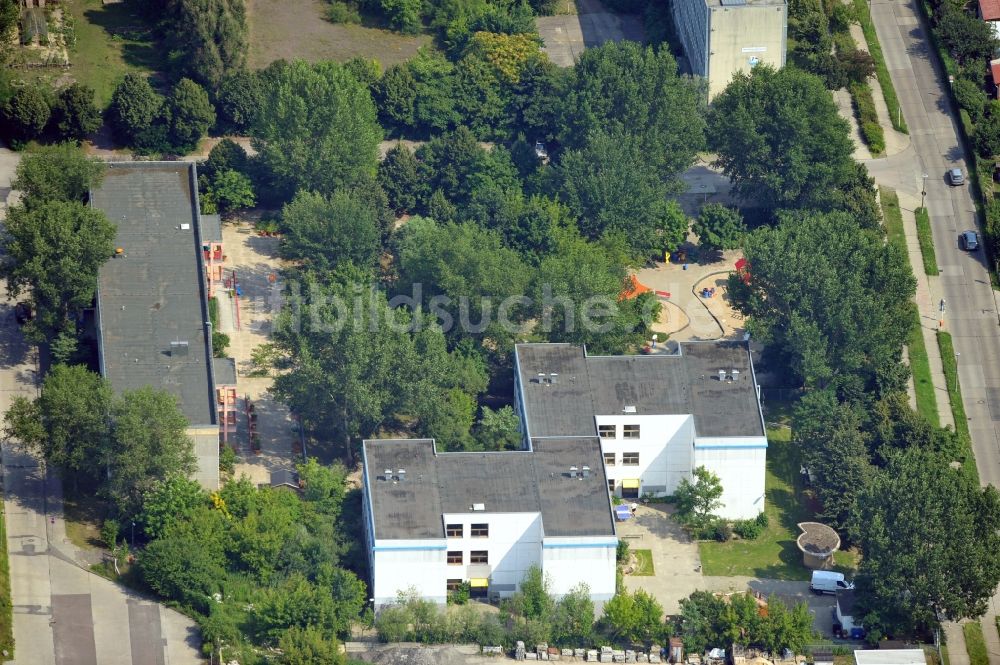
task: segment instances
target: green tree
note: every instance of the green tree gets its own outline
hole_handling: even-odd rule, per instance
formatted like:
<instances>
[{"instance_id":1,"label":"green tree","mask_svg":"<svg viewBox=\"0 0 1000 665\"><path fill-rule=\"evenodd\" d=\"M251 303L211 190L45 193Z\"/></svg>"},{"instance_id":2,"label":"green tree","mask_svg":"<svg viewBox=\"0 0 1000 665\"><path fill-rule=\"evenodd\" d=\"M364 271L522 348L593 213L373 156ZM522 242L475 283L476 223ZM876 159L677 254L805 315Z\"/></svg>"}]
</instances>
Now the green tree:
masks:
<instances>
[{"instance_id":1,"label":"green tree","mask_svg":"<svg viewBox=\"0 0 1000 665\"><path fill-rule=\"evenodd\" d=\"M41 455L48 463L69 473L74 482L80 477L97 480L104 470L100 462L103 451L108 447L108 428L107 421L112 405L112 391L107 381L81 365L54 365L45 377L38 398L31 400L16 396L4 418L4 435Z\"/></svg>"},{"instance_id":2,"label":"green tree","mask_svg":"<svg viewBox=\"0 0 1000 665\"><path fill-rule=\"evenodd\" d=\"M226 170L215 176L207 193L216 204L220 212L227 212L241 208L249 208L255 206L256 198L252 182L246 175L234 170Z\"/></svg>"},{"instance_id":3,"label":"green tree","mask_svg":"<svg viewBox=\"0 0 1000 665\"><path fill-rule=\"evenodd\" d=\"M562 145L578 149L597 132L614 136L623 131L642 137L636 141L643 149L648 170L659 173L664 178L674 177L694 163L696 153L704 147L705 117L703 105L704 92L696 81L678 76L676 63L668 48L655 49L629 41L604 43L601 47L585 49L573 70L568 90L562 102L558 138Z\"/></svg>"},{"instance_id":4,"label":"green tree","mask_svg":"<svg viewBox=\"0 0 1000 665\"><path fill-rule=\"evenodd\" d=\"M39 137L48 123L51 115L51 111L48 100L40 86L27 85L16 90L3 107L1 116L6 128L6 132L14 142L23 143Z\"/></svg>"},{"instance_id":5,"label":"green tree","mask_svg":"<svg viewBox=\"0 0 1000 665\"><path fill-rule=\"evenodd\" d=\"M207 498L205 493L197 482L180 475L176 475L157 482L143 497L143 507L139 519L145 534L151 539L161 538L176 521L185 519L197 507L207 505Z\"/></svg>"},{"instance_id":6,"label":"green tree","mask_svg":"<svg viewBox=\"0 0 1000 665\"><path fill-rule=\"evenodd\" d=\"M374 87L373 94L382 124L387 127L391 135L401 135L408 129L413 128L415 121L415 106L417 98L417 85L410 68L407 64L397 64L389 68L378 81Z\"/></svg>"},{"instance_id":7,"label":"green tree","mask_svg":"<svg viewBox=\"0 0 1000 665\"><path fill-rule=\"evenodd\" d=\"M729 632L724 619L726 612L726 604L723 599L708 591L695 591L688 597L680 600L681 628L681 637L685 647L691 653L702 653L716 644L724 642Z\"/></svg>"},{"instance_id":8,"label":"green tree","mask_svg":"<svg viewBox=\"0 0 1000 665\"><path fill-rule=\"evenodd\" d=\"M137 514L141 508L143 497L155 487L157 482L175 475L188 475L196 469L192 440L186 434L187 420L180 410L176 397L164 391L144 387L136 390L125 391L115 400L111 410L110 446L102 456L101 463L107 467L107 477L102 484L101 493L113 501L121 514L129 516Z\"/></svg>"},{"instance_id":9,"label":"green tree","mask_svg":"<svg viewBox=\"0 0 1000 665\"><path fill-rule=\"evenodd\" d=\"M92 304L96 289L98 268L112 255L115 227L101 211L79 203L52 200L28 208L19 206L9 209L6 224L6 233L0 243L8 259L0 268L0 272L7 281L8 294L14 298L29 292L34 305L35 317L26 327L26 331L35 341L39 341L66 327L71 316Z\"/></svg>"},{"instance_id":10,"label":"green tree","mask_svg":"<svg viewBox=\"0 0 1000 665\"><path fill-rule=\"evenodd\" d=\"M965 109L969 114L974 123L980 122L983 117L987 105L988 99L986 94L978 84L967 78L961 76L956 78L952 86L953 91L957 102L961 108Z\"/></svg>"},{"instance_id":11,"label":"green tree","mask_svg":"<svg viewBox=\"0 0 1000 665\"><path fill-rule=\"evenodd\" d=\"M585 344L592 353L611 354L622 353L647 339L648 323L657 319L659 305L649 293L636 298L621 300L620 295L625 288L629 253L624 240L617 236L593 243L587 241L574 229L558 229L554 234L553 251L541 260L529 292L534 304L533 313L538 322L535 331L547 337L549 341Z\"/></svg>"},{"instance_id":12,"label":"green tree","mask_svg":"<svg viewBox=\"0 0 1000 665\"><path fill-rule=\"evenodd\" d=\"M230 138L224 138L212 148L206 161L198 165L199 177L203 176L210 181L223 172L231 170L246 174L250 168L250 160L244 148Z\"/></svg>"},{"instance_id":13,"label":"green tree","mask_svg":"<svg viewBox=\"0 0 1000 665\"><path fill-rule=\"evenodd\" d=\"M423 8L420 0L379 0L382 12L392 28L406 34L418 34L422 27L421 15Z\"/></svg>"},{"instance_id":14,"label":"green tree","mask_svg":"<svg viewBox=\"0 0 1000 665\"><path fill-rule=\"evenodd\" d=\"M675 492L675 496L678 517L687 524L700 525L705 524L713 518L713 512L723 505L720 500L723 493L723 488L718 476L703 466L699 466L693 470L693 482L687 478L682 479Z\"/></svg>"},{"instance_id":15,"label":"green tree","mask_svg":"<svg viewBox=\"0 0 1000 665\"><path fill-rule=\"evenodd\" d=\"M557 602L554 609L552 621L552 639L557 643L566 645L588 643L592 637L595 618L594 604L590 597L589 587L585 583L581 583L572 589Z\"/></svg>"},{"instance_id":16,"label":"green tree","mask_svg":"<svg viewBox=\"0 0 1000 665\"><path fill-rule=\"evenodd\" d=\"M160 596L178 601L201 612L207 612L210 606L215 604L210 597L221 590L221 583L226 575L225 563L226 559L222 539L225 529L224 519L219 511L202 508L194 513L191 520L180 522L169 530L165 537L152 541L139 554L138 565L143 581Z\"/></svg>"},{"instance_id":17,"label":"green tree","mask_svg":"<svg viewBox=\"0 0 1000 665\"><path fill-rule=\"evenodd\" d=\"M278 648L281 654L278 659L279 665L342 665L346 664L345 656L340 652L339 643L336 639L326 634L319 628L312 626L308 626L304 628L293 626L283 633L278 642Z\"/></svg>"},{"instance_id":18,"label":"green tree","mask_svg":"<svg viewBox=\"0 0 1000 665\"><path fill-rule=\"evenodd\" d=\"M926 631L938 626L938 616L954 621L983 614L1000 578L1000 562L995 555L1000 544L1000 497L993 487L981 488L973 475L948 467L949 459L933 452L913 447L892 454L885 469L875 474L857 499L853 532L865 555L856 578L857 591L866 627L886 633Z\"/></svg>"},{"instance_id":19,"label":"green tree","mask_svg":"<svg viewBox=\"0 0 1000 665\"><path fill-rule=\"evenodd\" d=\"M909 320L914 281L904 255L891 244L886 244L880 231L859 228L857 221L843 213L796 212L781 216L782 222L777 228L761 228L747 236L743 249L750 266L750 284L731 278L729 293L736 307L749 317L747 329L758 340L774 345L780 363L786 366L809 388L833 387L841 398L858 398L865 393L884 394L905 388L906 372L901 363L901 349L908 333L900 322Z\"/></svg>"},{"instance_id":20,"label":"green tree","mask_svg":"<svg viewBox=\"0 0 1000 665\"><path fill-rule=\"evenodd\" d=\"M407 66L414 83L415 95L413 105L413 128L419 137L448 130L458 124L460 120L456 105L456 76L453 64L437 50L422 48L415 57L408 61Z\"/></svg>"},{"instance_id":21,"label":"green tree","mask_svg":"<svg viewBox=\"0 0 1000 665\"><path fill-rule=\"evenodd\" d=\"M736 209L725 206L721 204L710 203L702 206L698 217L692 226L693 232L699 237L700 245L705 249L711 252L728 249L735 249L739 247L746 232L742 217Z\"/></svg>"},{"instance_id":22,"label":"green tree","mask_svg":"<svg viewBox=\"0 0 1000 665\"><path fill-rule=\"evenodd\" d=\"M16 44L15 31L21 18L21 3L17 0L0 0L0 63L5 63L13 50L12 44Z\"/></svg>"},{"instance_id":23,"label":"green tree","mask_svg":"<svg viewBox=\"0 0 1000 665\"><path fill-rule=\"evenodd\" d=\"M313 65L298 60L273 72L268 78L266 93L269 99L254 122L252 133L262 166L272 174L288 194L302 188L328 194L341 187L356 184L375 175L377 150L381 135L370 93L343 66L330 62Z\"/></svg>"},{"instance_id":24,"label":"green tree","mask_svg":"<svg viewBox=\"0 0 1000 665\"><path fill-rule=\"evenodd\" d=\"M118 85L113 93L108 114L109 122L117 137L127 145L139 145L148 135L150 130L160 115L164 99L155 92L144 75L130 71Z\"/></svg>"},{"instance_id":25,"label":"green tree","mask_svg":"<svg viewBox=\"0 0 1000 665\"><path fill-rule=\"evenodd\" d=\"M605 604L602 620L612 635L631 641L645 641L649 639L659 639L663 626L663 611L657 600L640 588L633 593L621 591Z\"/></svg>"},{"instance_id":26,"label":"green tree","mask_svg":"<svg viewBox=\"0 0 1000 665\"><path fill-rule=\"evenodd\" d=\"M75 83L59 90L52 108L52 124L59 137L74 140L79 140L97 131L101 125L101 114L94 101L94 90L85 84Z\"/></svg>"},{"instance_id":27,"label":"green tree","mask_svg":"<svg viewBox=\"0 0 1000 665\"><path fill-rule=\"evenodd\" d=\"M648 146L643 144L643 138L623 129L613 133L594 131L582 149L566 151L556 172L559 196L580 218L580 229L584 236L594 240L614 231L626 237L635 256L645 258L675 249L687 237L688 221L677 204L667 199L676 189L663 179L663 174L650 166Z\"/></svg>"},{"instance_id":28,"label":"green tree","mask_svg":"<svg viewBox=\"0 0 1000 665\"><path fill-rule=\"evenodd\" d=\"M822 508L818 515L837 528L847 528L859 494L867 484L873 471L869 456L867 438L861 429L861 417L854 405L839 404L835 394L827 389L806 393L795 408L793 429L795 440L801 451L803 464L807 467L814 482Z\"/></svg>"},{"instance_id":29,"label":"green tree","mask_svg":"<svg viewBox=\"0 0 1000 665\"><path fill-rule=\"evenodd\" d=\"M417 149L416 156L423 164L424 172L428 174L428 186L431 191L440 189L447 201L459 208L469 206L478 191L485 187L497 187L507 190L519 187L519 181L508 151L498 146L489 151L482 147L468 128L460 127L454 131L437 137ZM430 214L430 204L427 213L439 222L451 221Z\"/></svg>"},{"instance_id":30,"label":"green tree","mask_svg":"<svg viewBox=\"0 0 1000 665\"><path fill-rule=\"evenodd\" d=\"M951 5L947 3L941 3L942 11L938 20L937 33L961 65L986 61L992 58L1000 43L988 22L981 20L961 7Z\"/></svg>"},{"instance_id":31,"label":"green tree","mask_svg":"<svg viewBox=\"0 0 1000 665\"><path fill-rule=\"evenodd\" d=\"M173 145L178 149L186 152L194 149L216 120L215 110L211 103L205 90L195 82L183 77L173 88L169 98L170 138Z\"/></svg>"},{"instance_id":32,"label":"green tree","mask_svg":"<svg viewBox=\"0 0 1000 665\"><path fill-rule=\"evenodd\" d=\"M483 405L475 436L480 448L484 450L518 450L523 446L519 419L513 408L507 405L495 410Z\"/></svg>"},{"instance_id":33,"label":"green tree","mask_svg":"<svg viewBox=\"0 0 1000 665\"><path fill-rule=\"evenodd\" d=\"M281 250L285 258L301 262L309 269L322 274L333 269L343 262L349 262L358 268L369 269L373 267L380 247L374 212L354 193L348 190L339 190L328 198L320 194L301 191L282 209L282 225L285 235Z\"/></svg>"},{"instance_id":34,"label":"green tree","mask_svg":"<svg viewBox=\"0 0 1000 665\"><path fill-rule=\"evenodd\" d=\"M166 0L160 20L165 36L165 43L170 44L169 61L180 74L191 78L214 89L226 73L242 69L246 61L247 41L246 12L243 0Z\"/></svg>"},{"instance_id":35,"label":"green tree","mask_svg":"<svg viewBox=\"0 0 1000 665\"><path fill-rule=\"evenodd\" d=\"M72 143L63 143L38 148L25 154L17 166L11 187L21 192L24 205L30 208L52 201L85 203L90 191L100 186L106 167L102 162L87 157L84 151Z\"/></svg>"},{"instance_id":36,"label":"green tree","mask_svg":"<svg viewBox=\"0 0 1000 665\"><path fill-rule=\"evenodd\" d=\"M993 100L988 103L986 116L975 126L974 137L977 149L980 155L988 159L1000 153L1000 101Z\"/></svg>"},{"instance_id":37,"label":"green tree","mask_svg":"<svg viewBox=\"0 0 1000 665\"><path fill-rule=\"evenodd\" d=\"M545 577L540 567L534 565L529 567L521 581L518 592L511 600L511 604L519 615L529 619L537 619L546 624L550 621L555 605L554 601L549 591L549 582Z\"/></svg>"},{"instance_id":38,"label":"green tree","mask_svg":"<svg viewBox=\"0 0 1000 665\"><path fill-rule=\"evenodd\" d=\"M415 211L427 198L427 175L423 171L422 166L409 148L402 144L398 144L389 150L378 168L378 181L386 193L390 206L397 214L401 214Z\"/></svg>"},{"instance_id":39,"label":"green tree","mask_svg":"<svg viewBox=\"0 0 1000 665\"><path fill-rule=\"evenodd\" d=\"M220 122L224 128L235 133L244 133L250 129L258 115L264 103L264 88L260 78L256 73L246 70L239 70L223 76L216 94L216 104Z\"/></svg>"},{"instance_id":40,"label":"green tree","mask_svg":"<svg viewBox=\"0 0 1000 665\"><path fill-rule=\"evenodd\" d=\"M767 66L757 66L749 73L737 73L726 90L714 99L708 117L710 149L718 154L717 164L731 180L737 193L746 201L771 209L790 207L822 207L828 205L834 191L851 177L854 169L853 150L847 122L840 117L827 89L819 78L795 68L774 69Z\"/></svg>"}]
</instances>

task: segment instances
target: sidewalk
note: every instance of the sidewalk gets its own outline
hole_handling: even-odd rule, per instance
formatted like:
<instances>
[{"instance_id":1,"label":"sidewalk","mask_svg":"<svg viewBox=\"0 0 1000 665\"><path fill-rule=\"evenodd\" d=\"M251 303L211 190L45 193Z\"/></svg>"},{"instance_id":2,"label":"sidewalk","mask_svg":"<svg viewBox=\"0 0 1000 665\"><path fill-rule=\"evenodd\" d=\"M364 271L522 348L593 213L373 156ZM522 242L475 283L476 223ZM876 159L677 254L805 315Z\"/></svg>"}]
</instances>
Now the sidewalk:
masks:
<instances>
[{"instance_id":1,"label":"sidewalk","mask_svg":"<svg viewBox=\"0 0 1000 665\"><path fill-rule=\"evenodd\" d=\"M939 304L943 296L939 277L928 277L923 270L923 261L918 241L914 209L919 206L920 200L903 192L898 192L909 261L916 279L915 301L918 308L921 330L927 352L940 422L942 426L954 426L954 422L944 376L942 361L936 335L939 319Z\"/></svg>"},{"instance_id":2,"label":"sidewalk","mask_svg":"<svg viewBox=\"0 0 1000 665\"><path fill-rule=\"evenodd\" d=\"M948 658L950 665L970 665L970 661L967 651L964 635L961 624L956 622L947 622L943 624L945 640L948 652Z\"/></svg>"},{"instance_id":3,"label":"sidewalk","mask_svg":"<svg viewBox=\"0 0 1000 665\"><path fill-rule=\"evenodd\" d=\"M903 152L910 144L910 137L894 129L885 100L881 86L876 76L872 76L868 79L879 122L884 131L886 149L884 154L888 156ZM865 53L869 53L867 42L863 31L860 25L853 22L850 26L850 33L859 50Z\"/></svg>"}]
</instances>

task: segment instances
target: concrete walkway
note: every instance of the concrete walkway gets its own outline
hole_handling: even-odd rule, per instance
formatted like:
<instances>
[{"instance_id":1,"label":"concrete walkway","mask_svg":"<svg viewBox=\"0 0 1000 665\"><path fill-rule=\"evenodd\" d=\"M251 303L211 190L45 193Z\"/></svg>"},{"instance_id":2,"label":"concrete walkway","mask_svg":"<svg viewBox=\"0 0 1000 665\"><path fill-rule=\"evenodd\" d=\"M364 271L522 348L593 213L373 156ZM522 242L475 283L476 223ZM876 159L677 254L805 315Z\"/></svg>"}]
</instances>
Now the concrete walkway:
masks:
<instances>
[{"instance_id":1,"label":"concrete walkway","mask_svg":"<svg viewBox=\"0 0 1000 665\"><path fill-rule=\"evenodd\" d=\"M967 653L964 635L962 628L962 624L954 622L949 622L944 624L944 635L947 646L950 665L970 665L970 659Z\"/></svg>"},{"instance_id":2,"label":"concrete walkway","mask_svg":"<svg viewBox=\"0 0 1000 665\"><path fill-rule=\"evenodd\" d=\"M909 260L916 280L916 288L915 299L918 309L921 330L929 362L939 418L941 425L954 427L954 423L936 333L939 322L939 307L943 294L938 276L927 277L923 267L923 260L918 241L914 209L919 205L919 198L915 198L905 193L898 193Z\"/></svg>"},{"instance_id":3,"label":"concrete walkway","mask_svg":"<svg viewBox=\"0 0 1000 665\"><path fill-rule=\"evenodd\" d=\"M885 155L890 156L900 153L910 145L910 137L894 129L883 93L877 77L873 76L869 78L868 82L872 92L879 123L884 131L886 149ZM863 30L859 24L853 22L850 26L850 32L859 50L869 54L869 51Z\"/></svg>"}]
</instances>

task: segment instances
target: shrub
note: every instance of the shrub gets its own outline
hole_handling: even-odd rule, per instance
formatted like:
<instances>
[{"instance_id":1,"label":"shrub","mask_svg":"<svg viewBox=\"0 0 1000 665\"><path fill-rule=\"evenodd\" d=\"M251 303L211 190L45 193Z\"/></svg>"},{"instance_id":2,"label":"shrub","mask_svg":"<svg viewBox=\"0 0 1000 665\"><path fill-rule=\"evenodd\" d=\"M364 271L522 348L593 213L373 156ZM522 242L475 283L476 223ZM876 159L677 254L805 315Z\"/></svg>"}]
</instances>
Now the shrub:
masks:
<instances>
[{"instance_id":1,"label":"shrub","mask_svg":"<svg viewBox=\"0 0 1000 665\"><path fill-rule=\"evenodd\" d=\"M109 549L114 549L117 545L118 537L120 530L120 526L118 521L113 519L105 519L102 525L101 532L101 539Z\"/></svg>"},{"instance_id":2,"label":"shrub","mask_svg":"<svg viewBox=\"0 0 1000 665\"><path fill-rule=\"evenodd\" d=\"M973 121L978 123L983 117L987 101L987 94L974 82L965 77L958 77L953 84L953 90L956 101L960 107L968 112Z\"/></svg>"},{"instance_id":3,"label":"shrub","mask_svg":"<svg viewBox=\"0 0 1000 665\"><path fill-rule=\"evenodd\" d=\"M361 24L361 17L358 8L352 4L347 2L342 2L334 0L327 9L327 14L326 18L332 23L339 24Z\"/></svg>"},{"instance_id":4,"label":"shrub","mask_svg":"<svg viewBox=\"0 0 1000 665\"><path fill-rule=\"evenodd\" d=\"M220 453L219 462L219 466L221 471L227 474L233 474L235 470L235 465L238 460L236 453L230 445L224 445Z\"/></svg>"},{"instance_id":5,"label":"shrub","mask_svg":"<svg viewBox=\"0 0 1000 665\"><path fill-rule=\"evenodd\" d=\"M769 518L766 512L760 512L755 519L756 523L763 528L766 528L769 524Z\"/></svg>"},{"instance_id":6,"label":"shrub","mask_svg":"<svg viewBox=\"0 0 1000 665\"><path fill-rule=\"evenodd\" d=\"M732 526L732 531L743 539L748 540L754 540L762 533L763 527L758 523L756 519L746 519L735 521Z\"/></svg>"},{"instance_id":7,"label":"shrub","mask_svg":"<svg viewBox=\"0 0 1000 665\"><path fill-rule=\"evenodd\" d=\"M455 591L449 592L447 600L448 604L460 605L464 605L468 603L470 596L470 586L468 582L462 582Z\"/></svg>"},{"instance_id":8,"label":"shrub","mask_svg":"<svg viewBox=\"0 0 1000 665\"><path fill-rule=\"evenodd\" d=\"M620 563L626 560L628 556L629 552L629 545L628 541L619 538L616 551L616 561Z\"/></svg>"},{"instance_id":9,"label":"shrub","mask_svg":"<svg viewBox=\"0 0 1000 665\"><path fill-rule=\"evenodd\" d=\"M725 542L731 539L733 534L733 530L727 522L720 520L714 524L712 535L714 539L720 542Z\"/></svg>"},{"instance_id":10,"label":"shrub","mask_svg":"<svg viewBox=\"0 0 1000 665\"><path fill-rule=\"evenodd\" d=\"M861 126L861 131L864 138L869 147L870 151L874 154L882 154L885 150L885 145L884 132L881 126L876 122L864 122Z\"/></svg>"},{"instance_id":11,"label":"shrub","mask_svg":"<svg viewBox=\"0 0 1000 665\"><path fill-rule=\"evenodd\" d=\"M230 343L230 339L228 335L224 333L216 331L212 331L212 345L214 357L221 358L226 357L225 353Z\"/></svg>"}]
</instances>

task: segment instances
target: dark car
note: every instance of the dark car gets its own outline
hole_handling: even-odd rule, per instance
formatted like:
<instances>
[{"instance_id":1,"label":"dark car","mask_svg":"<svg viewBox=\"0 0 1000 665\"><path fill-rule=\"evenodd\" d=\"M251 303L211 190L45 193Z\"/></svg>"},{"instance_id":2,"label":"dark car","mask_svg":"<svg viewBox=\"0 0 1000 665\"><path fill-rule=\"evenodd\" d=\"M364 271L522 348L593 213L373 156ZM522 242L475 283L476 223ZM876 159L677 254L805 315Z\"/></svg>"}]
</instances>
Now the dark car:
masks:
<instances>
[{"instance_id":1,"label":"dark car","mask_svg":"<svg viewBox=\"0 0 1000 665\"><path fill-rule=\"evenodd\" d=\"M978 233L976 231L968 230L959 235L959 243L962 249L969 251L974 251L978 250L980 245Z\"/></svg>"},{"instance_id":2,"label":"dark car","mask_svg":"<svg viewBox=\"0 0 1000 665\"><path fill-rule=\"evenodd\" d=\"M33 315L30 303L24 302L18 302L15 306L14 310L16 322L22 326L31 320Z\"/></svg>"}]
</instances>

